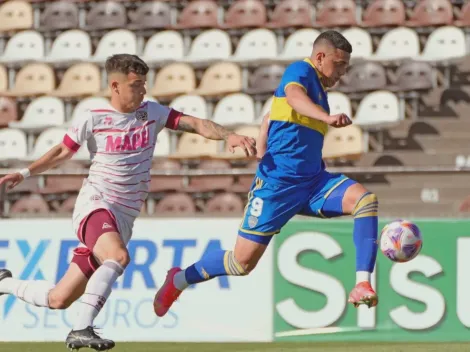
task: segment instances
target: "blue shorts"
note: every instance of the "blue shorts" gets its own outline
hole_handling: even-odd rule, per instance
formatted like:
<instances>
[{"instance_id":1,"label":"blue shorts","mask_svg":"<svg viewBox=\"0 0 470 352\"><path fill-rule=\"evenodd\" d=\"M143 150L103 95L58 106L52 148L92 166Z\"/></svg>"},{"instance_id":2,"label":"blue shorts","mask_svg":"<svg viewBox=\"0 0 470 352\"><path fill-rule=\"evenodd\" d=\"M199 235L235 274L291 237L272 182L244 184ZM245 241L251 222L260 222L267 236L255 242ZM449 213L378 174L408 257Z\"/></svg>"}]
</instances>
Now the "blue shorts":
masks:
<instances>
[{"instance_id":1,"label":"blue shorts","mask_svg":"<svg viewBox=\"0 0 470 352\"><path fill-rule=\"evenodd\" d=\"M342 208L342 200L347 188L357 182L341 174L334 174L324 171L315 184L306 186L292 185L288 186L272 185L257 177L255 178L248 196L248 202L246 206L243 220L239 229L240 236L259 243L268 244L274 234L279 233L282 227L293 217L298 214L322 218L330 218L344 215Z\"/></svg>"}]
</instances>

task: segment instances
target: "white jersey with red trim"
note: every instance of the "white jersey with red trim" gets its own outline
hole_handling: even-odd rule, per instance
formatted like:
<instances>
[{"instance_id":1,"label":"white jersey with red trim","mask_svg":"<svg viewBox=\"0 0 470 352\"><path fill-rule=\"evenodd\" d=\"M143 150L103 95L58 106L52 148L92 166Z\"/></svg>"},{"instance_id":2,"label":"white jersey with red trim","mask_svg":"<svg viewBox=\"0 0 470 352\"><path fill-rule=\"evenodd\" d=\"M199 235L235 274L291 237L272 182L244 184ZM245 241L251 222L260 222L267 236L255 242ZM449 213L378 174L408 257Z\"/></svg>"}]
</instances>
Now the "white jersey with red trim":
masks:
<instances>
[{"instance_id":1,"label":"white jersey with red trim","mask_svg":"<svg viewBox=\"0 0 470 352\"><path fill-rule=\"evenodd\" d=\"M81 118L77 119L64 137L63 142L67 147L75 152L86 142L90 152L91 164L88 176L78 197L76 207L81 205L83 209L76 214L83 217L98 207L105 207L111 210L117 210L133 217L137 217L148 194L149 189L151 164L158 133L165 127L176 130L181 116L180 112L154 102L145 102L134 113L122 113L112 110L90 110Z\"/></svg>"}]
</instances>

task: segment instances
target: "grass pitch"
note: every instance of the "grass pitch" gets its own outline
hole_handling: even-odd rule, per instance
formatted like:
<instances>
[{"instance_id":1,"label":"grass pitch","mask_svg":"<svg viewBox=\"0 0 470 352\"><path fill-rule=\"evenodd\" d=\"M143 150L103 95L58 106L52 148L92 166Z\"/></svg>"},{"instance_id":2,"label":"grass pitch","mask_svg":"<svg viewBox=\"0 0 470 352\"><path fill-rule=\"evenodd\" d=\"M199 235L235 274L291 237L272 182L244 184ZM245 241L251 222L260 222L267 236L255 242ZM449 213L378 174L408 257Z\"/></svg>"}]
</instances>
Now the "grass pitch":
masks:
<instances>
[{"instance_id":1,"label":"grass pitch","mask_svg":"<svg viewBox=\"0 0 470 352\"><path fill-rule=\"evenodd\" d=\"M184 343L119 343L111 352L249 352L312 352L310 351L340 352L440 352L444 351L449 352L468 352L470 349L470 344L460 343L434 343L430 344L418 343L329 343L246 343L231 344L227 343L222 344ZM66 352L67 350L63 343L0 343L0 352ZM94 351L89 349L81 349L80 352L89 352Z\"/></svg>"}]
</instances>

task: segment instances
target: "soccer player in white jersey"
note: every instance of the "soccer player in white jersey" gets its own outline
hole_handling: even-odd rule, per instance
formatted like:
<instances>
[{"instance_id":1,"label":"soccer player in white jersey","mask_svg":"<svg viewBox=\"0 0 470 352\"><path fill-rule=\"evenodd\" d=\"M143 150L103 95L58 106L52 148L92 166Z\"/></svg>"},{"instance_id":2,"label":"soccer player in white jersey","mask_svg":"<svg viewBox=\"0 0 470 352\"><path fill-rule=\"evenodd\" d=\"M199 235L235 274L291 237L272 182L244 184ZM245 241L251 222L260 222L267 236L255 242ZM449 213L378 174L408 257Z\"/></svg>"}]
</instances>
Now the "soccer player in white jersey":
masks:
<instances>
[{"instance_id":1,"label":"soccer player in white jersey","mask_svg":"<svg viewBox=\"0 0 470 352\"><path fill-rule=\"evenodd\" d=\"M113 284L124 271L130 260L126 246L131 237L134 222L148 194L152 159L158 133L164 128L195 133L212 140L225 140L230 149L241 147L247 155L256 155L255 139L232 133L214 122L185 115L171 108L152 102L144 102L146 78L149 68L141 59L134 55L121 54L110 57L106 62L112 109L91 110L75 122L61 142L26 169L7 175L0 179L0 185L8 183L8 189L15 187L27 177L38 174L59 165L72 157L83 144L87 143L92 163L89 172L77 199L73 215L73 228L81 243L75 251L68 271L56 285L43 281L21 280L12 277L11 272L5 269L0 270L0 294L11 294L32 305L54 309L65 309L81 297L79 316L66 340L67 348L74 349L89 347L99 351L113 348L115 343L96 334L93 327L93 322L111 293Z\"/></svg>"}]
</instances>

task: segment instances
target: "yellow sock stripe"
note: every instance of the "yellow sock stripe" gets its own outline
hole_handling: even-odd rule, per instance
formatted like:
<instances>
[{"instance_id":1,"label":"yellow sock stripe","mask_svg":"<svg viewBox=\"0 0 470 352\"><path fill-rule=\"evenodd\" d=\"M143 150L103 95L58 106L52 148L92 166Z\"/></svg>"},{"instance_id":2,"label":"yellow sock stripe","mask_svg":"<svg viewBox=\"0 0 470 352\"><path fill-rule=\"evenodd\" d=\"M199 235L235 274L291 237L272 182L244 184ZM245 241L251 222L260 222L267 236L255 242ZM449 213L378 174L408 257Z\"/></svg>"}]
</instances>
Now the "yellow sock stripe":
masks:
<instances>
[{"instance_id":1,"label":"yellow sock stripe","mask_svg":"<svg viewBox=\"0 0 470 352\"><path fill-rule=\"evenodd\" d=\"M378 212L378 201L376 195L372 193L367 192L360 198L355 207L352 214L355 218L359 218L371 216L377 216Z\"/></svg>"},{"instance_id":2,"label":"yellow sock stripe","mask_svg":"<svg viewBox=\"0 0 470 352\"><path fill-rule=\"evenodd\" d=\"M227 273L230 275L235 276L241 276L246 275L246 273L242 266L239 264L234 255L233 251L228 251L226 252L228 264L228 269Z\"/></svg>"},{"instance_id":3,"label":"yellow sock stripe","mask_svg":"<svg viewBox=\"0 0 470 352\"><path fill-rule=\"evenodd\" d=\"M231 251L225 251L224 258L224 266L225 272L229 275L230 275L230 271L228 262L229 252Z\"/></svg>"}]
</instances>

